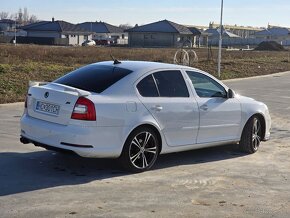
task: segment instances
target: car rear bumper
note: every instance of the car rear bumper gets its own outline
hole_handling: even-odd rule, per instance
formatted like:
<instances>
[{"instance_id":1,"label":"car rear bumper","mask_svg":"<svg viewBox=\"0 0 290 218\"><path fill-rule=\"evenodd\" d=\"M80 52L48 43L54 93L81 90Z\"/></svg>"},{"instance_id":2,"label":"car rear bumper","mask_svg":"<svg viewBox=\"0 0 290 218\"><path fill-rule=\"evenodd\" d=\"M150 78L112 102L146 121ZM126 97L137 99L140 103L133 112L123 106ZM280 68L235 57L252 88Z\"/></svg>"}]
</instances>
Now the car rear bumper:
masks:
<instances>
[{"instance_id":1,"label":"car rear bumper","mask_svg":"<svg viewBox=\"0 0 290 218\"><path fill-rule=\"evenodd\" d=\"M120 156L123 145L122 133L124 128L120 127L91 127L76 125L62 125L45 121L31 117L26 114L24 114L21 119L21 141L24 143L33 143L37 146L44 147L48 149L52 148L68 150L73 152L83 157L116 158Z\"/></svg>"}]
</instances>

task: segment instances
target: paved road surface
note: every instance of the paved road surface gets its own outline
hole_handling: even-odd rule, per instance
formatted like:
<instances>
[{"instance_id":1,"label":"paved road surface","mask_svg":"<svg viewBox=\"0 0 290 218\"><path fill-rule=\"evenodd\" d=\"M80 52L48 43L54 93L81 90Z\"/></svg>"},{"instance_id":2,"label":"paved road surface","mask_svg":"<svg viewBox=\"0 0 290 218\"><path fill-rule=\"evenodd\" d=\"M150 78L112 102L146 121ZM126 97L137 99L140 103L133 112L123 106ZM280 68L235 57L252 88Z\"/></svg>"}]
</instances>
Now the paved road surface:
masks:
<instances>
[{"instance_id":1,"label":"paved road surface","mask_svg":"<svg viewBox=\"0 0 290 218\"><path fill-rule=\"evenodd\" d=\"M269 106L273 121L272 140L263 144L258 153L251 155L244 155L236 150L235 146L227 146L166 155L161 156L155 167L152 171L134 175L127 174L120 171L116 162L105 160L86 159L56 153L37 148L30 144L26 145L19 143L19 121L23 108L23 104L0 105L0 217L132 217L289 217L290 209L290 73L265 77L225 82L231 87L241 94L249 96L265 102Z\"/></svg>"}]
</instances>

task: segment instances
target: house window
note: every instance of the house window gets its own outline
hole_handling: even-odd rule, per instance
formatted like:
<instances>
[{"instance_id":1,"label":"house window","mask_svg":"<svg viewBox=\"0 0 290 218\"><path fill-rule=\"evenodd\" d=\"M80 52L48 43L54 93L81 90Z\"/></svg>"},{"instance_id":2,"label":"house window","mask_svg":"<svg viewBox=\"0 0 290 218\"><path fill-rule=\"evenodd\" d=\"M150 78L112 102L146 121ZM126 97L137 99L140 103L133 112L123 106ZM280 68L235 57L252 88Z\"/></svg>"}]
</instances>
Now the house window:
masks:
<instances>
[{"instance_id":1,"label":"house window","mask_svg":"<svg viewBox=\"0 0 290 218\"><path fill-rule=\"evenodd\" d=\"M147 35L144 35L144 39L149 39L149 35L145 34Z\"/></svg>"},{"instance_id":2,"label":"house window","mask_svg":"<svg viewBox=\"0 0 290 218\"><path fill-rule=\"evenodd\" d=\"M126 38L125 37L123 33L122 35L122 39Z\"/></svg>"},{"instance_id":3,"label":"house window","mask_svg":"<svg viewBox=\"0 0 290 218\"><path fill-rule=\"evenodd\" d=\"M155 39L155 35L151 35L151 39Z\"/></svg>"}]
</instances>

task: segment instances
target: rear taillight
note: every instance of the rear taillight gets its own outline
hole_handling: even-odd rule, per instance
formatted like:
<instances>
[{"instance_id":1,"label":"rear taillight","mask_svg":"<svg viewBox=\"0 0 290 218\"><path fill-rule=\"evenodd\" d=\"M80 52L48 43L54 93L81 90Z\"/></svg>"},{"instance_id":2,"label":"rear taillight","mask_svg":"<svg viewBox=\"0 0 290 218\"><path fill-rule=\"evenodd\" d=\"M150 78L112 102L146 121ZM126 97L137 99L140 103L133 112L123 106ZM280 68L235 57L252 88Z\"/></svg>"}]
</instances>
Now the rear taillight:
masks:
<instances>
[{"instance_id":1,"label":"rear taillight","mask_svg":"<svg viewBox=\"0 0 290 218\"><path fill-rule=\"evenodd\" d=\"M79 97L74 107L71 117L71 119L84 120L91 121L95 121L96 119L96 114L95 107L93 103L93 102L88 99L83 97Z\"/></svg>"}]
</instances>

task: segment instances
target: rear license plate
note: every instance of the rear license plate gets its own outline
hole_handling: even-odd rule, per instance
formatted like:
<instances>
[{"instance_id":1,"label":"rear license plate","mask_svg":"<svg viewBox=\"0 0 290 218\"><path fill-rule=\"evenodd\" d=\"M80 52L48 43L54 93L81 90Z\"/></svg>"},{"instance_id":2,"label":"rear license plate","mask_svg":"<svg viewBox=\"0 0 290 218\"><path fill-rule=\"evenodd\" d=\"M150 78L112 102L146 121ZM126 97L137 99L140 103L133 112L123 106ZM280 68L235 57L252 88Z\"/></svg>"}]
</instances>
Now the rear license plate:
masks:
<instances>
[{"instance_id":1,"label":"rear license plate","mask_svg":"<svg viewBox=\"0 0 290 218\"><path fill-rule=\"evenodd\" d=\"M58 105L48 103L39 101L37 101L36 108L37 111L44 112L50 114L57 115L59 114L60 106Z\"/></svg>"}]
</instances>

